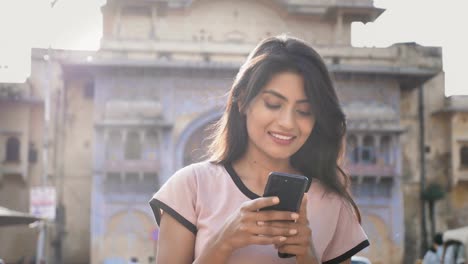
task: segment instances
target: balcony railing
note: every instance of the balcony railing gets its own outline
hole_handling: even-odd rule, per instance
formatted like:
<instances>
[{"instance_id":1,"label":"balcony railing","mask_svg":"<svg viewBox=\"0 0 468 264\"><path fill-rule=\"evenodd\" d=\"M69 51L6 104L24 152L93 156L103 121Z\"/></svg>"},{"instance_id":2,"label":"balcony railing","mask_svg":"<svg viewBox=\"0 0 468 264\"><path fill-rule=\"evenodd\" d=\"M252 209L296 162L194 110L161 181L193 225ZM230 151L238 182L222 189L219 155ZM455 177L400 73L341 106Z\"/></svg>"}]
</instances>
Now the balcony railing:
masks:
<instances>
[{"instance_id":1,"label":"balcony railing","mask_svg":"<svg viewBox=\"0 0 468 264\"><path fill-rule=\"evenodd\" d=\"M350 175L361 176L396 176L397 174L396 167L392 165L380 164L371 164L360 163L356 164L346 164L344 167L345 171Z\"/></svg>"},{"instance_id":2,"label":"balcony railing","mask_svg":"<svg viewBox=\"0 0 468 264\"><path fill-rule=\"evenodd\" d=\"M468 182L468 167L460 167L454 171L454 177L457 182L460 181Z\"/></svg>"},{"instance_id":3,"label":"balcony railing","mask_svg":"<svg viewBox=\"0 0 468 264\"><path fill-rule=\"evenodd\" d=\"M23 168L23 163L19 162L3 162L1 163L0 164L0 176L9 175L19 175L24 178L25 176L26 178L25 171Z\"/></svg>"},{"instance_id":4,"label":"balcony railing","mask_svg":"<svg viewBox=\"0 0 468 264\"><path fill-rule=\"evenodd\" d=\"M24 83L0 83L0 102L12 102L35 103L40 103L42 100L36 95L34 95L30 86L28 82Z\"/></svg>"}]
</instances>

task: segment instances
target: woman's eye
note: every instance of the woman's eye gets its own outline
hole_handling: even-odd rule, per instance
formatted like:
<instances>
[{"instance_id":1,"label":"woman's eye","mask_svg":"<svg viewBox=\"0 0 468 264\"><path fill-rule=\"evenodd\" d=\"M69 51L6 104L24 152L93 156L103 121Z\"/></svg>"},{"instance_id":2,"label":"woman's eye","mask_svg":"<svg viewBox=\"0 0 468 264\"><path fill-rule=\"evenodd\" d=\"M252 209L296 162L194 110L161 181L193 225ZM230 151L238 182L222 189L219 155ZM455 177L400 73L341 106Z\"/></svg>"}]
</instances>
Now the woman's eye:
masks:
<instances>
[{"instance_id":1,"label":"woman's eye","mask_svg":"<svg viewBox=\"0 0 468 264\"><path fill-rule=\"evenodd\" d=\"M270 109L276 109L280 108L281 105L279 104L272 104L265 101L265 106Z\"/></svg>"},{"instance_id":2,"label":"woman's eye","mask_svg":"<svg viewBox=\"0 0 468 264\"><path fill-rule=\"evenodd\" d=\"M296 112L303 116L309 116L313 114L309 111L296 110L298 111Z\"/></svg>"}]
</instances>

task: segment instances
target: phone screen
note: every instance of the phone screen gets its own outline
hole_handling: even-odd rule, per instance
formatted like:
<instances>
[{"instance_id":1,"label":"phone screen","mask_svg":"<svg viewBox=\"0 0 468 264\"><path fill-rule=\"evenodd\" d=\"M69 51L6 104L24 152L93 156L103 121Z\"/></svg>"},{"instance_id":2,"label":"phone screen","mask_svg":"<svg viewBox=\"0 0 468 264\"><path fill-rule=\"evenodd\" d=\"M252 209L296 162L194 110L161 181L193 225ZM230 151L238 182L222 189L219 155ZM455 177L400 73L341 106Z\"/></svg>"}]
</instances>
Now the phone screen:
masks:
<instances>
[{"instance_id":1,"label":"phone screen","mask_svg":"<svg viewBox=\"0 0 468 264\"><path fill-rule=\"evenodd\" d=\"M282 173L276 172L272 172L269 176L267 184L263 196L266 197L276 196L280 198L280 203L276 205L264 208L261 210L272 210L287 211L296 212L299 210L303 195L305 191L308 184L308 178L304 176L300 175Z\"/></svg>"}]
</instances>

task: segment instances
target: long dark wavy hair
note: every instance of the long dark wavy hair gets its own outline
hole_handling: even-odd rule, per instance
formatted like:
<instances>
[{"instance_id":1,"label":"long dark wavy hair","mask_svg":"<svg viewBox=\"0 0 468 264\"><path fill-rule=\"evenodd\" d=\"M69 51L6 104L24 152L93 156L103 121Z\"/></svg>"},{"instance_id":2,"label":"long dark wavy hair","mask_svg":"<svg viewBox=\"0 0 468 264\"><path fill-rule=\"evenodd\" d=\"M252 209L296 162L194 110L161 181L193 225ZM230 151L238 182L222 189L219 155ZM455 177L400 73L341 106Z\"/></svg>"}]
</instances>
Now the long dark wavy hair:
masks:
<instances>
[{"instance_id":1,"label":"long dark wavy hair","mask_svg":"<svg viewBox=\"0 0 468 264\"><path fill-rule=\"evenodd\" d=\"M328 71L320 55L311 47L302 40L282 35L265 39L250 53L246 61L241 67L230 90L225 111L222 117L215 126L215 131L210 148L210 160L215 163L220 164L232 163L242 157L246 151L248 140L246 124L246 118L243 111L275 75L284 72L291 72L299 74L304 79L304 90L311 106L312 113L315 118L315 125L309 137L301 148L290 157L290 162L293 167L309 178L309 183L314 178L320 180L328 190L336 193L345 198L354 208L359 221L361 220L359 210L349 193L349 178L341 168L339 164L344 151L344 139L346 132L346 121Z\"/></svg>"}]
</instances>

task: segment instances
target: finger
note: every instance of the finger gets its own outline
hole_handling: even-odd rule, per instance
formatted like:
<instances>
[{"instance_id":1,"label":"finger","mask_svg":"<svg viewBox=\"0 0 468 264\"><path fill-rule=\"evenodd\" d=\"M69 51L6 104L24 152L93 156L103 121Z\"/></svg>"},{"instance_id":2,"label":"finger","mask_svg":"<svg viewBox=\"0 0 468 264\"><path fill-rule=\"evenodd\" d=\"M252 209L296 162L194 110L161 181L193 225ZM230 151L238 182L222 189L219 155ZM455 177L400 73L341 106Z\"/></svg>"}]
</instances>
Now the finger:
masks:
<instances>
[{"instance_id":1,"label":"finger","mask_svg":"<svg viewBox=\"0 0 468 264\"><path fill-rule=\"evenodd\" d=\"M280 228L297 228L298 226L296 222L292 221L265 221L264 224L266 226L268 226Z\"/></svg>"},{"instance_id":2,"label":"finger","mask_svg":"<svg viewBox=\"0 0 468 264\"><path fill-rule=\"evenodd\" d=\"M294 255L298 256L305 255L307 252L307 248L306 246L298 245L285 245L278 247L278 251L282 253L294 254Z\"/></svg>"},{"instance_id":3,"label":"finger","mask_svg":"<svg viewBox=\"0 0 468 264\"><path fill-rule=\"evenodd\" d=\"M256 235L251 237L251 244L264 245L277 244L281 243L286 240L286 237L282 236L268 237L270 236L260 236Z\"/></svg>"},{"instance_id":4,"label":"finger","mask_svg":"<svg viewBox=\"0 0 468 264\"><path fill-rule=\"evenodd\" d=\"M305 245L309 244L310 239L306 236L299 233L295 234L297 235L289 235L286 240L279 244L278 244L279 246L288 245Z\"/></svg>"},{"instance_id":5,"label":"finger","mask_svg":"<svg viewBox=\"0 0 468 264\"><path fill-rule=\"evenodd\" d=\"M303 196L299 212L299 217L297 221L300 223L304 223L302 224L308 223L307 214L307 202L308 204L307 198L307 194L303 194L305 195Z\"/></svg>"},{"instance_id":6,"label":"finger","mask_svg":"<svg viewBox=\"0 0 468 264\"><path fill-rule=\"evenodd\" d=\"M279 198L277 197L261 197L250 201L243 206L242 209L253 212L257 211L262 208L271 206L279 203Z\"/></svg>"},{"instance_id":7,"label":"finger","mask_svg":"<svg viewBox=\"0 0 468 264\"><path fill-rule=\"evenodd\" d=\"M293 221L298 219L299 218L299 214L297 213L285 211L258 211L260 212L256 212L255 220L258 221Z\"/></svg>"},{"instance_id":8,"label":"finger","mask_svg":"<svg viewBox=\"0 0 468 264\"><path fill-rule=\"evenodd\" d=\"M297 223L290 223L290 224L286 226L282 226L281 228L286 228L289 230L295 230L298 232L295 232L289 236L287 241L284 243L291 244L301 244L308 243L311 241L312 237L312 232L309 226L299 223L295 222Z\"/></svg>"},{"instance_id":9,"label":"finger","mask_svg":"<svg viewBox=\"0 0 468 264\"><path fill-rule=\"evenodd\" d=\"M286 237L295 235L299 232L298 231L297 229L283 228L279 228L267 226L258 226L252 231L255 232L257 234L267 236L286 236Z\"/></svg>"}]
</instances>

